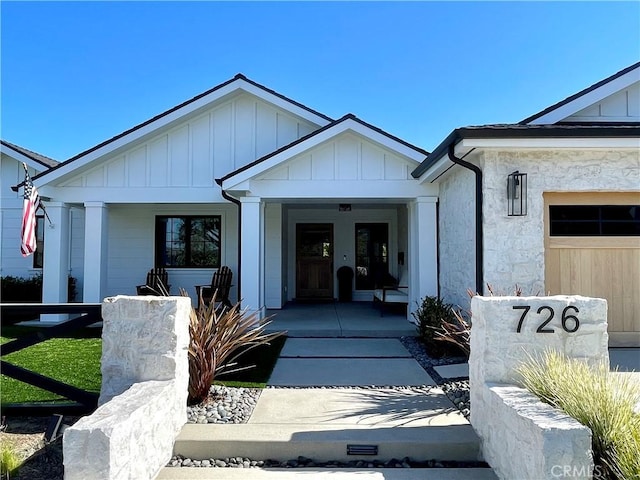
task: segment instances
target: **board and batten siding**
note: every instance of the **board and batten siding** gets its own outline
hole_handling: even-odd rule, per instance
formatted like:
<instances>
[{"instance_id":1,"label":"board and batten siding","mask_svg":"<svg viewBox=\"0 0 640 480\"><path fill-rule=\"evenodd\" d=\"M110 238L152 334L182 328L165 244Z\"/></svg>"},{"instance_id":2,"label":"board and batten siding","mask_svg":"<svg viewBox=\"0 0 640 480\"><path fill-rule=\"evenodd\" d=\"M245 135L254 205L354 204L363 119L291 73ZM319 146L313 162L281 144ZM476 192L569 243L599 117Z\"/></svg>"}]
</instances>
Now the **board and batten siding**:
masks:
<instances>
[{"instance_id":1,"label":"board and batten siding","mask_svg":"<svg viewBox=\"0 0 640 480\"><path fill-rule=\"evenodd\" d=\"M567 122L640 122L640 82L636 82L628 87L590 106L579 111L563 120Z\"/></svg>"},{"instance_id":2,"label":"board and batten siding","mask_svg":"<svg viewBox=\"0 0 640 480\"><path fill-rule=\"evenodd\" d=\"M260 176L259 180L265 181L272 180L375 180L406 180L411 179L410 172L416 167L416 163L405 160L400 156L361 138L353 134L345 133L332 140L317 146L301 155L294 157L284 165L276 168Z\"/></svg>"},{"instance_id":3,"label":"board and batten siding","mask_svg":"<svg viewBox=\"0 0 640 480\"><path fill-rule=\"evenodd\" d=\"M58 185L57 191L64 198L65 190L72 191L77 188L100 192L97 200L119 202L144 201L144 195L140 195L141 189L168 187L215 189L209 198L221 201L219 189L213 181L276 149L288 144L315 130L318 126L275 107L249 94L241 94L165 130L125 151L106 157L96 167ZM108 189L117 189L120 198L105 198ZM180 201L180 190L176 189L174 201ZM127 188L131 188L131 196L127 195Z\"/></svg>"},{"instance_id":4,"label":"board and batten siding","mask_svg":"<svg viewBox=\"0 0 640 480\"><path fill-rule=\"evenodd\" d=\"M108 215L108 269L105 296L124 295L136 295L136 285L144 284L147 272L154 266L155 217L159 215L221 215L221 265L228 265L237 277L237 208L229 203L212 205L168 205L110 205ZM210 284L214 268L167 268L172 295L179 295L179 288L184 288L192 299L195 299L195 285ZM234 286L231 293L231 300L235 299L237 293Z\"/></svg>"}]
</instances>

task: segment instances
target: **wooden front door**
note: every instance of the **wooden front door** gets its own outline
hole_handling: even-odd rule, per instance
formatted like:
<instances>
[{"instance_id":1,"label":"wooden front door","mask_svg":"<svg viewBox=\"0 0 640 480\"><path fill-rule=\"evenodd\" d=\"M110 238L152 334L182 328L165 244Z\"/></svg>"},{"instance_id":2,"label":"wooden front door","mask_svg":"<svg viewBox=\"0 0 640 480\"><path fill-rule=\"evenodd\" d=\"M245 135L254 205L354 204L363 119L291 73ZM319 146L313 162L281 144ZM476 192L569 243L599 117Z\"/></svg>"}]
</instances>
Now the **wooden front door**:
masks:
<instances>
[{"instance_id":1,"label":"wooden front door","mask_svg":"<svg viewBox=\"0 0 640 480\"><path fill-rule=\"evenodd\" d=\"M328 299L333 298L333 224L296 224L296 299Z\"/></svg>"}]
</instances>

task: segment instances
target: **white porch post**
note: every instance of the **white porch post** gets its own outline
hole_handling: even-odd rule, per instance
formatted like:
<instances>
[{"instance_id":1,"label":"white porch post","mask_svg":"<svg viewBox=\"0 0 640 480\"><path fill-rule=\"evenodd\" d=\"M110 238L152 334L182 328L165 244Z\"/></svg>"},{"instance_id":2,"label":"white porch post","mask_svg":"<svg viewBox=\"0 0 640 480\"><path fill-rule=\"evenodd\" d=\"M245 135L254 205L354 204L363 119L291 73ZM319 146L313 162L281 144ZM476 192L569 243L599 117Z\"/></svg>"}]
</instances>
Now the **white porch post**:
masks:
<instances>
[{"instance_id":1,"label":"white porch post","mask_svg":"<svg viewBox=\"0 0 640 480\"><path fill-rule=\"evenodd\" d=\"M437 197L419 197L409 205L409 230L410 234L409 257L410 280L409 285L409 307L407 311L408 319L412 320L411 314L416 308L416 304L425 296L436 296L438 292L437 233L437 217L436 213L437 203Z\"/></svg>"},{"instance_id":2,"label":"white porch post","mask_svg":"<svg viewBox=\"0 0 640 480\"><path fill-rule=\"evenodd\" d=\"M242 197L240 201L242 210L240 247L242 260L241 267L241 286L242 306L259 313L261 317L265 317L266 311L264 300L264 205L259 197Z\"/></svg>"},{"instance_id":3,"label":"white porch post","mask_svg":"<svg viewBox=\"0 0 640 480\"><path fill-rule=\"evenodd\" d=\"M88 303L100 303L103 299L103 292L106 284L107 258L107 235L108 207L102 202L85 202L85 213L84 276L83 302Z\"/></svg>"},{"instance_id":4,"label":"white porch post","mask_svg":"<svg viewBox=\"0 0 640 480\"><path fill-rule=\"evenodd\" d=\"M272 308L279 309L284 305L283 297L282 266L283 262L282 247L282 220L282 204L278 203L270 203L265 205L265 303L267 308Z\"/></svg>"},{"instance_id":5,"label":"white porch post","mask_svg":"<svg viewBox=\"0 0 640 480\"><path fill-rule=\"evenodd\" d=\"M51 222L45 221L45 236L43 262L43 303L67 303L68 297L69 251L70 234L69 229L69 205L59 202L46 202L46 210ZM65 314L42 314L40 320L44 323L53 323L65 320L69 317Z\"/></svg>"}]
</instances>

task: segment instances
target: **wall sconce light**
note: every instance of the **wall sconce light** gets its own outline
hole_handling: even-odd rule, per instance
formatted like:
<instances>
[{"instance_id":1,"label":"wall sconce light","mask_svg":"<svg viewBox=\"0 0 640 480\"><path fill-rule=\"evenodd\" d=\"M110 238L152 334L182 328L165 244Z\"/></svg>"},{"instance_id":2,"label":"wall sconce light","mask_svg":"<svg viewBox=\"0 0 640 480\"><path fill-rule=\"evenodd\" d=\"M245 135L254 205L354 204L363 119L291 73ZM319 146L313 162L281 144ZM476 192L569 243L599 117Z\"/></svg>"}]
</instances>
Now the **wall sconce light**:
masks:
<instances>
[{"instance_id":1,"label":"wall sconce light","mask_svg":"<svg viewBox=\"0 0 640 480\"><path fill-rule=\"evenodd\" d=\"M507 189L508 211L508 216L523 216L527 215L527 174L516 171L507 176Z\"/></svg>"},{"instance_id":2,"label":"wall sconce light","mask_svg":"<svg viewBox=\"0 0 640 480\"><path fill-rule=\"evenodd\" d=\"M351 204L339 204L339 211L342 212L350 212L351 210Z\"/></svg>"}]
</instances>

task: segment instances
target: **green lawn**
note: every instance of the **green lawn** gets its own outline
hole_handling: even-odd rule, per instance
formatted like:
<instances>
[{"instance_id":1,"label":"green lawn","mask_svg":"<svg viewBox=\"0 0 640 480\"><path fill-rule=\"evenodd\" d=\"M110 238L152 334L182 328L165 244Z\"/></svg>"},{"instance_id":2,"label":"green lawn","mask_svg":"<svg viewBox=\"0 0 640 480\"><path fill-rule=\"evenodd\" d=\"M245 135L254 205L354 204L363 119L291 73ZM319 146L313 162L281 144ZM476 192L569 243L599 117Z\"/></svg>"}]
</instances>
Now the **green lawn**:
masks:
<instances>
[{"instance_id":1,"label":"green lawn","mask_svg":"<svg viewBox=\"0 0 640 480\"><path fill-rule=\"evenodd\" d=\"M102 342L100 338L91 338L100 333L98 329L92 332L81 333L74 338L54 338L3 357L3 360L88 391L99 393L101 384L100 362ZM269 346L260 346L249 351L238 359L238 367L250 367L241 371L220 375L215 382L230 386L256 387L261 388L265 386L281 350L286 340L284 336L275 339ZM64 400L60 396L2 375L0 379L0 403L50 402ZM23 334L31 333L36 330L17 327L2 328L1 345Z\"/></svg>"},{"instance_id":2,"label":"green lawn","mask_svg":"<svg viewBox=\"0 0 640 480\"><path fill-rule=\"evenodd\" d=\"M269 378L277 360L281 350L286 340L286 336L281 336L273 340L270 345L263 345L250 350L237 359L238 367L250 367L237 372L219 375L216 379L214 383L221 384L231 387L245 387L264 388Z\"/></svg>"},{"instance_id":3,"label":"green lawn","mask_svg":"<svg viewBox=\"0 0 640 480\"><path fill-rule=\"evenodd\" d=\"M102 340L98 338L54 338L3 357L3 360L88 391L99 392L101 383L100 361ZM63 400L63 397L2 375L0 379L0 395L1 403L48 402ZM20 327L3 329L0 343L7 343L20 335ZM31 333L32 329L23 332Z\"/></svg>"}]
</instances>

